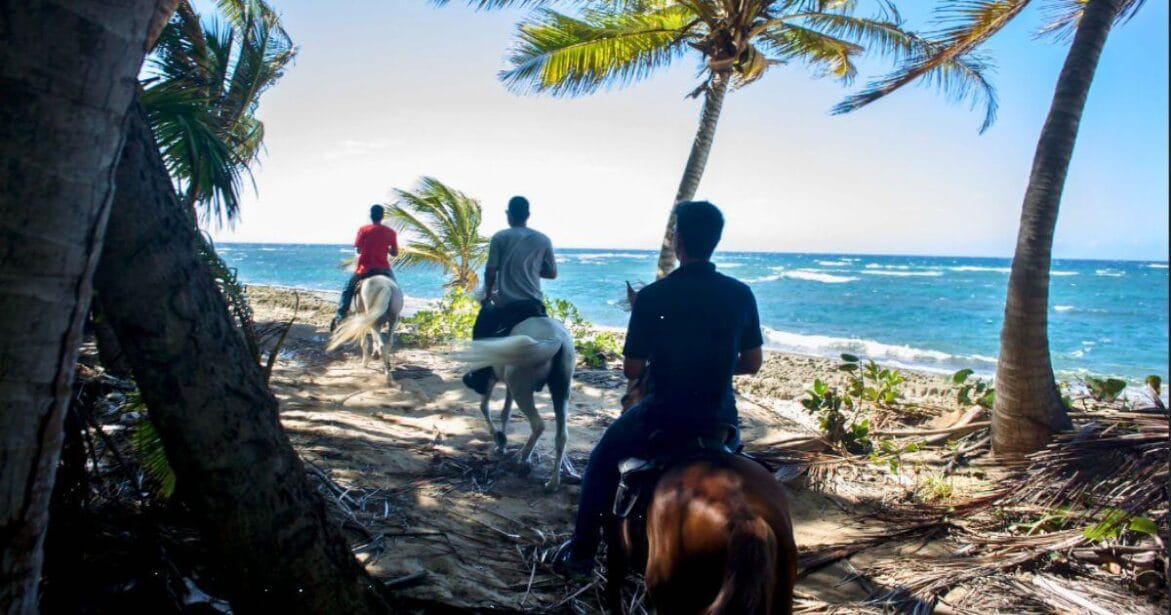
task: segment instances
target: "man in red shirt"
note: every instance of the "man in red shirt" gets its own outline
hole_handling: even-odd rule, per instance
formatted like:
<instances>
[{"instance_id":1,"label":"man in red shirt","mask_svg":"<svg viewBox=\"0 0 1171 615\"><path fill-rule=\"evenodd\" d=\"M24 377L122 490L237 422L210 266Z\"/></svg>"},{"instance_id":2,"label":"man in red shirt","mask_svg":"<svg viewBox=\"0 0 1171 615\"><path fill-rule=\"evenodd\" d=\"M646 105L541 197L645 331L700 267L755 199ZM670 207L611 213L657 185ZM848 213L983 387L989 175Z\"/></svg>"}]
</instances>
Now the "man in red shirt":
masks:
<instances>
[{"instance_id":1,"label":"man in red shirt","mask_svg":"<svg viewBox=\"0 0 1171 615\"><path fill-rule=\"evenodd\" d=\"M359 228L354 244L357 255L357 266L341 295L336 315L331 324L331 332L348 312L351 301L360 280L377 275L383 275L395 279L390 267L388 255L395 258L399 252L395 230L381 224L385 212L381 205L374 205L369 209L372 223Z\"/></svg>"}]
</instances>

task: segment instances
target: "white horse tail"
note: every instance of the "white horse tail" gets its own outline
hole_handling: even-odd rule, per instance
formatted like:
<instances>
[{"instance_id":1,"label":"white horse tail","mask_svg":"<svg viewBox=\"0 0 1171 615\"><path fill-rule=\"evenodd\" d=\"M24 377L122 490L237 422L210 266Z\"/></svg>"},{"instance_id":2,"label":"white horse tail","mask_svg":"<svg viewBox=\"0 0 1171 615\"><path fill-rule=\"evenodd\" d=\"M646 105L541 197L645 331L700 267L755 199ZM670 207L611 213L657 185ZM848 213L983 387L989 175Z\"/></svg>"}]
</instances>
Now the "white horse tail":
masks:
<instances>
[{"instance_id":1,"label":"white horse tail","mask_svg":"<svg viewBox=\"0 0 1171 615\"><path fill-rule=\"evenodd\" d=\"M471 369L495 366L536 366L549 361L559 352L563 342L558 338L537 340L527 335L513 335L501 338L474 340L467 349L459 353L459 359L468 364Z\"/></svg>"},{"instance_id":2,"label":"white horse tail","mask_svg":"<svg viewBox=\"0 0 1171 615\"><path fill-rule=\"evenodd\" d=\"M344 344L359 341L364 334L374 329L377 323L386 313L390 305L396 285L392 282L388 284L379 286L373 300L366 310L358 314L351 315L340 322L331 337L326 351L331 351Z\"/></svg>"}]
</instances>

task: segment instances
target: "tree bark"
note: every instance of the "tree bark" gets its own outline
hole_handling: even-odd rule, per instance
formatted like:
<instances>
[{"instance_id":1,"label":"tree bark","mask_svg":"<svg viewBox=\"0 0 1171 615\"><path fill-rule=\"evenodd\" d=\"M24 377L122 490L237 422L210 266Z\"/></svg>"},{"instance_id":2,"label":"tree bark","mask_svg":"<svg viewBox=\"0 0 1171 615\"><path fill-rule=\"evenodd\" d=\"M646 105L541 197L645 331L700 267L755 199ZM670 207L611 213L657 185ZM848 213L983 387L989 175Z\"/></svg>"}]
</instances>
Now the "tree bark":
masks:
<instances>
[{"instance_id":1,"label":"tree bark","mask_svg":"<svg viewBox=\"0 0 1171 615\"><path fill-rule=\"evenodd\" d=\"M1120 7L1121 0L1090 0L1087 4L1057 83L1051 107L1039 139L1023 204L1019 232L1008 287L995 384L996 390L992 423L993 452L1003 456L1017 456L1038 450L1046 445L1054 433L1072 426L1054 379L1047 330L1050 271L1053 239L1060 202L1081 118L1101 52Z\"/></svg>"},{"instance_id":2,"label":"tree bark","mask_svg":"<svg viewBox=\"0 0 1171 615\"><path fill-rule=\"evenodd\" d=\"M101 245L113 189L113 172L123 136L124 119L144 53L148 24L156 0L0 0L0 341L0 613L36 613L49 501L61 448L63 416L68 403L83 322L90 300L92 275Z\"/></svg>"},{"instance_id":3,"label":"tree bark","mask_svg":"<svg viewBox=\"0 0 1171 615\"><path fill-rule=\"evenodd\" d=\"M670 273L676 266L676 257L674 252L675 218L674 205L680 202L691 200L698 189L714 139L716 129L731 75L724 73L715 73L706 92L699 126L670 212L658 258L656 279L661 279Z\"/></svg>"},{"instance_id":4,"label":"tree bark","mask_svg":"<svg viewBox=\"0 0 1171 615\"><path fill-rule=\"evenodd\" d=\"M141 107L134 106L128 118L126 142L117 176L117 191L95 284L102 296L106 314L118 334L169 460L216 554L235 612L362 613L387 611L379 588L351 554L341 533L327 518L324 502L307 479L304 468L279 424L277 402L265 385L263 373L230 318L226 304L198 255L197 231L189 212L179 203Z\"/></svg>"}]
</instances>

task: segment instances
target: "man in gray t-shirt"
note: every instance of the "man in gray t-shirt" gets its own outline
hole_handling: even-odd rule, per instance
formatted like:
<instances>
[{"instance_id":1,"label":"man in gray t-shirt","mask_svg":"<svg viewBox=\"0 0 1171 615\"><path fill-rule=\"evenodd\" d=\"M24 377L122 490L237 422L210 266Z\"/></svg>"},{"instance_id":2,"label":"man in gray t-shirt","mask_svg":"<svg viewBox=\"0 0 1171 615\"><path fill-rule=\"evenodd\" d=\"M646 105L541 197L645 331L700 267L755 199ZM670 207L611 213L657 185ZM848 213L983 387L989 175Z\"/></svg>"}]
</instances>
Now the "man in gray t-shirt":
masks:
<instances>
[{"instance_id":1,"label":"man in gray t-shirt","mask_svg":"<svg viewBox=\"0 0 1171 615\"><path fill-rule=\"evenodd\" d=\"M486 293L473 328L473 339L506 335L511 328L527 318L546 315L540 283L540 278L555 279L557 272L552 243L546 235L527 227L530 203L523 197L518 196L510 199L507 211L509 228L498 232L491 238L484 278ZM465 384L482 395L486 393L491 367L467 373L463 379Z\"/></svg>"}]
</instances>

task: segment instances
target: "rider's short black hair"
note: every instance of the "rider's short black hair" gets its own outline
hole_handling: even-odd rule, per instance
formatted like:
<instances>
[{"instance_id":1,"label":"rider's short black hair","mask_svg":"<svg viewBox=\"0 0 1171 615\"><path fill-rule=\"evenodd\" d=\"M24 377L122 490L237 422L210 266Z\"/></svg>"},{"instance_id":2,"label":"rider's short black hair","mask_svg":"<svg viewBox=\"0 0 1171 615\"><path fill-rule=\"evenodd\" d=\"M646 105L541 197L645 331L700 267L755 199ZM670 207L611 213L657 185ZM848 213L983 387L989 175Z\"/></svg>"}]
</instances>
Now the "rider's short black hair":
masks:
<instances>
[{"instance_id":1,"label":"rider's short black hair","mask_svg":"<svg viewBox=\"0 0 1171 615\"><path fill-rule=\"evenodd\" d=\"M382 205L377 204L370 206L370 216L371 220L375 223L381 222L384 216L384 209Z\"/></svg>"},{"instance_id":2,"label":"rider's short black hair","mask_svg":"<svg viewBox=\"0 0 1171 615\"><path fill-rule=\"evenodd\" d=\"M528 200L522 196L515 196L509 199L507 212L509 216L518 221L526 221L529 217L530 213Z\"/></svg>"},{"instance_id":3,"label":"rider's short black hair","mask_svg":"<svg viewBox=\"0 0 1171 615\"><path fill-rule=\"evenodd\" d=\"M685 248L687 256L703 260L710 258L720 240L724 223L723 217L719 209L708 201L685 201L677 204L675 208L677 237Z\"/></svg>"}]
</instances>

